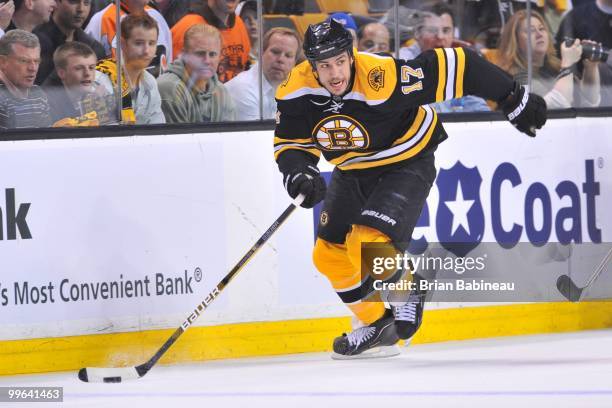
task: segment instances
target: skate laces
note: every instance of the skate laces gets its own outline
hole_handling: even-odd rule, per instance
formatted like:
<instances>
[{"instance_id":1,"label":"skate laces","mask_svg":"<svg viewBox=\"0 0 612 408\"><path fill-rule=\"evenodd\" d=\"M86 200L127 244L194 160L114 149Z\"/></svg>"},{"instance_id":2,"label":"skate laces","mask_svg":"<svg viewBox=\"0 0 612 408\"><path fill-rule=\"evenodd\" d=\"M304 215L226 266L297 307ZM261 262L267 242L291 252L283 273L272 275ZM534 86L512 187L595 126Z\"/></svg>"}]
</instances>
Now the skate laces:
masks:
<instances>
[{"instance_id":1,"label":"skate laces","mask_svg":"<svg viewBox=\"0 0 612 408\"><path fill-rule=\"evenodd\" d=\"M349 345L358 347L359 345L368 340L373 336L376 331L375 327L366 326L358 329L346 335Z\"/></svg>"},{"instance_id":2,"label":"skate laces","mask_svg":"<svg viewBox=\"0 0 612 408\"><path fill-rule=\"evenodd\" d=\"M393 306L393 312L395 320L403 321L407 321L415 323L416 321L417 309L418 301L416 302L408 302L401 306Z\"/></svg>"}]
</instances>

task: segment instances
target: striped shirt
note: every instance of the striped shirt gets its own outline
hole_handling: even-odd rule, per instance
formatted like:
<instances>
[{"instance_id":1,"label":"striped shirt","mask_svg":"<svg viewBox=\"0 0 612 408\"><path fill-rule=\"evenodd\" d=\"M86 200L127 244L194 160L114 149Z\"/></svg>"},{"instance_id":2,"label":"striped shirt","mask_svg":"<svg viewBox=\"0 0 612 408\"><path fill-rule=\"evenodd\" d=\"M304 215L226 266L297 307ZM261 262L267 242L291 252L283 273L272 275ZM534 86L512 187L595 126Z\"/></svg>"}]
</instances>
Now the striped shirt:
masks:
<instances>
[{"instance_id":1,"label":"striped shirt","mask_svg":"<svg viewBox=\"0 0 612 408\"><path fill-rule=\"evenodd\" d=\"M49 103L46 95L40 87L35 85L29 89L27 98L22 99L14 96L7 88L4 84L0 83L0 129L4 130L8 129L50 127L52 123L50 112Z\"/></svg>"}]
</instances>

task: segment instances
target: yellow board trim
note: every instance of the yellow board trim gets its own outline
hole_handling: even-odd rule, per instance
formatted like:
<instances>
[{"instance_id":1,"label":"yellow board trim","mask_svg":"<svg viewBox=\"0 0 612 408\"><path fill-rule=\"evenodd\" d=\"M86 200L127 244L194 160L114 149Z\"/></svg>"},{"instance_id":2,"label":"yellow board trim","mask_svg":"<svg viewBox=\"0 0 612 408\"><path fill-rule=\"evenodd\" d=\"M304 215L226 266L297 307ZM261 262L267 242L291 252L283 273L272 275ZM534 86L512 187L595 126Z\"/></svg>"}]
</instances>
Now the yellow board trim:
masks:
<instances>
[{"instance_id":1,"label":"yellow board trim","mask_svg":"<svg viewBox=\"0 0 612 408\"><path fill-rule=\"evenodd\" d=\"M602 302L521 304L426 310L423 325L413 340L414 344L506 336L565 332L595 329L612 328L612 301ZM220 326L194 327L184 334L161 360L162 364L180 363L216 359L330 351L333 339L341 333L350 330L350 317L233 324ZM75 371L84 366L126 366L140 364L148 359L176 329L137 332L9 341L0 341L0 375L9 375L58 371Z\"/></svg>"}]
</instances>

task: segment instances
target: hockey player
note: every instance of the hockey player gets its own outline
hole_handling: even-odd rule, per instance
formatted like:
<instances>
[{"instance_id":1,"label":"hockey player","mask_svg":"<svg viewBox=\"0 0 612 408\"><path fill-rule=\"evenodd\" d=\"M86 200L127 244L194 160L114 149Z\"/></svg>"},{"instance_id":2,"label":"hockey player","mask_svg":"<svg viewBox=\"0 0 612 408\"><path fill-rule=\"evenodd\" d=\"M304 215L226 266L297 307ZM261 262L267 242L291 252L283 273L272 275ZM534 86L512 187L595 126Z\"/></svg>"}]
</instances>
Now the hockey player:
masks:
<instances>
[{"instance_id":1,"label":"hockey player","mask_svg":"<svg viewBox=\"0 0 612 408\"><path fill-rule=\"evenodd\" d=\"M333 345L336 359L398 354L397 343L399 339L410 339L421 324L424 297L418 291L386 310L380 294L371 292L371 280L361 277L361 244L368 242L386 243L400 254L405 251L436 175L434 156L436 146L448 137L434 110L428 104L471 94L498 102L511 123L520 131L533 137L546 121L546 105L541 97L529 93L507 74L468 49L450 48L428 50L413 60L399 60L392 57L353 51L351 34L339 22L331 21L308 26L303 47L307 60L293 69L289 77L277 90L278 113L275 134L275 158L282 173L285 187L292 198L304 193L303 207L310 208L325 198L312 259L317 269L326 276L341 299L365 326L336 338ZM320 153L335 166L328 189L317 167ZM384 278L392 282L400 278L408 280L413 276L400 269Z\"/></svg>"}]
</instances>

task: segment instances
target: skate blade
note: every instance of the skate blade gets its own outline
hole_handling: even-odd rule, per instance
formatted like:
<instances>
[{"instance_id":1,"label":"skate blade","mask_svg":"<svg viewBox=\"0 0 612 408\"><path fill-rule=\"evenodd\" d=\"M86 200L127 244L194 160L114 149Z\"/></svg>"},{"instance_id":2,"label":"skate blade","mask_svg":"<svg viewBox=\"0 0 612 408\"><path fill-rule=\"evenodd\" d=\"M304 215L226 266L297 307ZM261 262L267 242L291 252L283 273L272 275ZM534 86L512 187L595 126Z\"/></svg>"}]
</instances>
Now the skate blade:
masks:
<instances>
[{"instance_id":1,"label":"skate blade","mask_svg":"<svg viewBox=\"0 0 612 408\"><path fill-rule=\"evenodd\" d=\"M384 346L376 347L359 354L353 355L342 355L335 352L331 354L331 358L335 360L348 360L367 359L371 359L391 357L401 354L401 349L397 344L392 346Z\"/></svg>"},{"instance_id":2,"label":"skate blade","mask_svg":"<svg viewBox=\"0 0 612 408\"><path fill-rule=\"evenodd\" d=\"M414 336L411 337L407 339L400 340L399 344L405 348L409 347Z\"/></svg>"}]
</instances>

